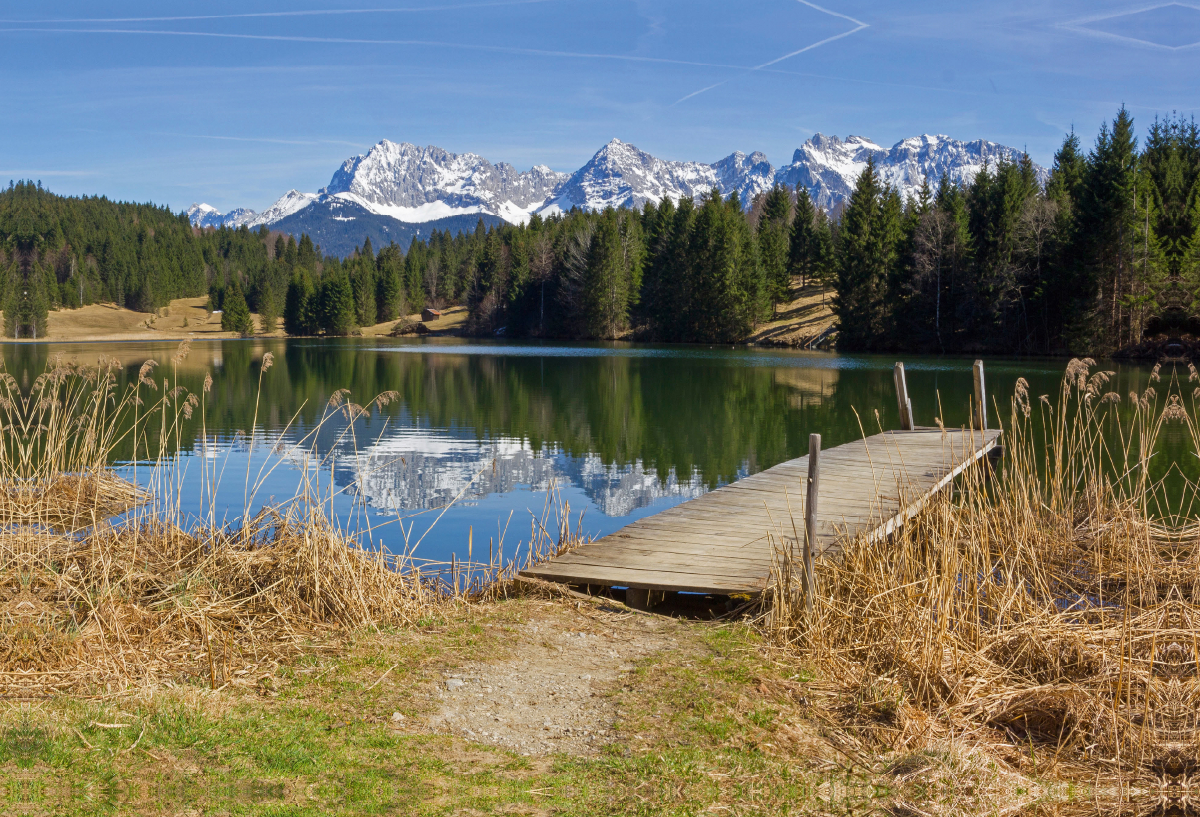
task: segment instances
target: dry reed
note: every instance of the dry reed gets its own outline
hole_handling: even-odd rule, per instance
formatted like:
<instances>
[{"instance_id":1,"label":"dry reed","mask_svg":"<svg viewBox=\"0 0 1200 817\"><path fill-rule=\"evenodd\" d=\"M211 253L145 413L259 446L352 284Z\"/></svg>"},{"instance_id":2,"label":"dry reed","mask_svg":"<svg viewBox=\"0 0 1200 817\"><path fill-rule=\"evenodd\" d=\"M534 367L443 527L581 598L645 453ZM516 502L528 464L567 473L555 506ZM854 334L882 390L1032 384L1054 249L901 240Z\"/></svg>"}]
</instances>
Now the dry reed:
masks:
<instances>
[{"instance_id":1,"label":"dry reed","mask_svg":"<svg viewBox=\"0 0 1200 817\"><path fill-rule=\"evenodd\" d=\"M1174 464L1152 479L1149 465L1168 425L1181 429L1197 451L1196 425L1181 393L1200 377L1190 366L1188 385L1172 375L1164 385L1156 366L1147 389L1124 398L1105 390L1110 373L1091 371L1092 361L1073 360L1057 397L1033 400L1020 380L1004 436L1006 462L994 474L984 463L965 472L955 492L934 500L887 541L844 541L842 558L819 561L813 611L804 610L792 550L781 549L775 587L768 595L763 623L788 653L813 666L832 688L818 716L863 756L888 757L953 745L1038 777L1086 783L1107 809L1137 814L1186 804L1200 770L1200 525L1193 518L1196 485ZM998 803L1000 812L1018 804Z\"/></svg>"},{"instance_id":2,"label":"dry reed","mask_svg":"<svg viewBox=\"0 0 1200 817\"><path fill-rule=\"evenodd\" d=\"M331 521L331 501L309 482L294 499L250 514L251 495L238 525L218 524L215 506L201 523L185 524L180 509L179 445L183 420L204 409L210 379L201 394L187 393L170 375L156 378L153 361L143 365L136 381L119 394L114 360L90 368L59 360L23 395L10 375L0 381L0 693L9 698L33 698L57 693L94 694L131 685L195 683L212 686L268 684L277 664L350 631L404 625L504 591L521 567L572 546L579 536L568 524L570 509L551 495L520 560L493 553L489 563L428 564L369 545ZM117 477L107 465L120 444L151 472L148 491ZM355 405L341 391L332 399L327 417L339 412L352 420L372 408ZM177 364L188 351L184 343L176 357Z\"/></svg>"}]
</instances>

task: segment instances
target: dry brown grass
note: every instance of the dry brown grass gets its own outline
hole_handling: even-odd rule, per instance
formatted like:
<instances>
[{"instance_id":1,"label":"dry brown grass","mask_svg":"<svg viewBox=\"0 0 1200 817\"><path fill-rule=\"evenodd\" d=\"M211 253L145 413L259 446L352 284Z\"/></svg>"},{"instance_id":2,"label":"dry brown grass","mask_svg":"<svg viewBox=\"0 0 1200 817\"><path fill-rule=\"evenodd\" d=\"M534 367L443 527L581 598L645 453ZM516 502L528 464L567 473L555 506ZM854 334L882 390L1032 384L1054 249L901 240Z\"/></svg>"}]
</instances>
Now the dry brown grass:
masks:
<instances>
[{"instance_id":1,"label":"dry brown grass","mask_svg":"<svg viewBox=\"0 0 1200 817\"><path fill-rule=\"evenodd\" d=\"M91 304L81 308L53 310L48 314L46 336L35 339L20 338L19 342L77 342L145 340L150 341L235 338L240 336L236 333L222 331L219 315L208 312L208 296L176 299L156 312L140 312L110 303ZM285 333L279 329L270 335L257 334L261 337L282 337ZM259 327L259 315L252 314L255 327Z\"/></svg>"},{"instance_id":2,"label":"dry brown grass","mask_svg":"<svg viewBox=\"0 0 1200 817\"><path fill-rule=\"evenodd\" d=\"M967 473L955 495L932 503L887 542L847 541L843 559L819 563L813 613L806 614L797 579L777 583L764 623L787 653L815 666L836 690L822 717L856 751L873 756L919 752L931 746L953 744L1028 775L1089 785L1108 808L1140 810L1180 804L1194 792L1192 780L1200 771L1200 638L1200 527L1191 517L1196 487L1174 466L1163 479L1151 480L1148 468L1165 423L1181 423L1194 445L1197 430L1180 394L1189 384L1160 382L1127 399L1104 391L1108 376L1090 371L1090 361L1072 361L1057 401L1031 401L1022 382L1005 432L1006 464L992 476L984 465ZM791 553L781 552L780 580L792 576ZM1155 387L1168 390L1164 401L1156 399Z\"/></svg>"},{"instance_id":3,"label":"dry brown grass","mask_svg":"<svg viewBox=\"0 0 1200 817\"><path fill-rule=\"evenodd\" d=\"M0 406L0 694L25 699L61 692L92 694L117 686L196 682L214 688L265 682L277 664L353 630L403 626L504 591L522 564L497 558L492 564L421 564L365 544L330 521L327 498L311 483L293 500L268 507L232 526L218 524L215 509L208 522L185 525L178 510L180 483L170 468L177 457L181 420L204 410L208 393L190 394L146 363L134 385L118 395L112 361L88 368L58 361L24 395L5 374ZM525 563L555 553L573 542L567 507L555 527L550 502L525 553ZM144 491L112 474L107 464L116 445L132 443L136 459L149 460L163 473ZM352 417L372 410L338 392L328 410ZM184 343L173 361L177 367L189 352ZM381 395L375 402L385 404L396 395ZM262 370L272 367L268 352Z\"/></svg>"},{"instance_id":4,"label":"dry brown grass","mask_svg":"<svg viewBox=\"0 0 1200 817\"><path fill-rule=\"evenodd\" d=\"M837 322L832 310L833 290L815 282L807 282L805 286L800 286L800 281L797 277L792 279L789 289L789 301L780 304L769 319L756 327L753 333L745 340L749 343L770 346L803 347L829 329Z\"/></svg>"}]
</instances>

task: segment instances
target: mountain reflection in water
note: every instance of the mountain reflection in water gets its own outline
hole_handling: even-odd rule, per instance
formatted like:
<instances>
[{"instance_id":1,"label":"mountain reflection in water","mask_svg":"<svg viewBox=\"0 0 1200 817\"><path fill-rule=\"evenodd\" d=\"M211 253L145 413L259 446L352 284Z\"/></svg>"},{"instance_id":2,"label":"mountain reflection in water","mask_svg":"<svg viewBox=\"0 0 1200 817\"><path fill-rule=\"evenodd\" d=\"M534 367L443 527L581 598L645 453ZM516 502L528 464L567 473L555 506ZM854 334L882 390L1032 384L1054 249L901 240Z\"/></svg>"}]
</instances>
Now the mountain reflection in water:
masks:
<instances>
[{"instance_id":1,"label":"mountain reflection in water","mask_svg":"<svg viewBox=\"0 0 1200 817\"><path fill-rule=\"evenodd\" d=\"M624 517L663 498L690 499L705 493L706 487L697 474L681 480L671 471L664 481L637 462L626 465L606 464L598 455L572 456L553 446L535 450L525 441L510 439L479 441L442 433L407 430L383 437L359 451L340 450L335 457L334 480L339 487L353 486L353 493L363 497L367 505L384 513L441 508L456 500L467 505L491 495L509 493L521 487L539 493L564 484L576 485L606 517Z\"/></svg>"}]
</instances>

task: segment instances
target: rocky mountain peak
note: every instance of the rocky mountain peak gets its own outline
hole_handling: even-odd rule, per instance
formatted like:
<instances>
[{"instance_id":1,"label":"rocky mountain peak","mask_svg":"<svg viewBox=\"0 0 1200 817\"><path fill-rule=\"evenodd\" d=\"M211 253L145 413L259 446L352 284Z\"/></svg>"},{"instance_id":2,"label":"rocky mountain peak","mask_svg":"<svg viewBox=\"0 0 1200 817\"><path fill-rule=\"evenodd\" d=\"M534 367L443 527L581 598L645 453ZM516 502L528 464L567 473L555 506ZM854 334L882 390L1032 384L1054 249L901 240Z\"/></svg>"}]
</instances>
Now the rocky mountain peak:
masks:
<instances>
[{"instance_id":1,"label":"rocky mountain peak","mask_svg":"<svg viewBox=\"0 0 1200 817\"><path fill-rule=\"evenodd\" d=\"M608 207L641 207L648 201L707 196L715 187L725 197L736 191L745 207L775 184L806 187L818 205L830 211L848 197L868 160L873 158L882 181L897 188L903 197L915 194L925 179L934 185L944 176L960 184L968 184L985 164L1021 160L1022 151L982 140L964 142L942 135L923 134L902 140L889 149L859 134L844 138L816 133L795 150L790 164L776 170L763 152L735 152L713 163L660 159L616 137L601 147L585 165L569 175L542 164L521 172L506 162L494 164L474 153L453 153L438 147L382 140L363 153L345 160L319 195L291 190L260 215L245 209L222 214L207 205L195 204L186 212L193 224L219 226L272 224L320 201L330 202L321 212L333 213L338 200L410 225L448 218L488 216L522 224L533 212L549 215L578 207L594 211ZM1048 173L1038 166L1038 179L1044 182Z\"/></svg>"}]
</instances>

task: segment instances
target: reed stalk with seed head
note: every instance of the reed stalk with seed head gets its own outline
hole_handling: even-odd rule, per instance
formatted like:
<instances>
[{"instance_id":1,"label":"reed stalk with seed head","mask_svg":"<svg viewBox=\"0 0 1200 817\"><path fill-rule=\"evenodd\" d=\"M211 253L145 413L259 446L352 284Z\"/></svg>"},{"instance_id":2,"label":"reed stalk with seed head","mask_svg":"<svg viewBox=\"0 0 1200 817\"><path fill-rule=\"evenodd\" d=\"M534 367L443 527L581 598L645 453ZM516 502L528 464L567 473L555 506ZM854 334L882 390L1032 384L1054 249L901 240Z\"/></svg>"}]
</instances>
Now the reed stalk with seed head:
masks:
<instances>
[{"instance_id":1,"label":"reed stalk with seed head","mask_svg":"<svg viewBox=\"0 0 1200 817\"><path fill-rule=\"evenodd\" d=\"M502 538L495 561L457 564L453 586L440 578L445 566L367 544L332 521L332 483L325 497L305 467L305 481L295 499L251 510L263 473L251 484L247 471L245 508L235 524L216 524L214 472L204 466L202 494L213 504L203 521L187 522L182 512L181 431L208 394L189 394L166 376L159 380L150 361L124 391L118 391L117 361L101 360L95 368L58 360L23 394L11 376L0 375L0 694L28 699L55 692L86 692L102 686L194 681L212 687L267 682L275 667L313 644L348 631L414 624L437 613L444 605L470 603L505 592L522 563L504 560ZM570 509L552 489L536 534L526 549L526 562L545 559L578 542L567 521ZM151 428L158 442L153 460L140 465L141 489L116 475L109 466L116 447L127 444L136 452L151 451ZM351 422L400 396L390 392L361 407L339 391L325 420L342 413ZM557 537L545 532L549 514L560 515Z\"/></svg>"},{"instance_id":2,"label":"reed stalk with seed head","mask_svg":"<svg viewBox=\"0 0 1200 817\"><path fill-rule=\"evenodd\" d=\"M1019 380L1004 433L1005 463L992 474L984 463L965 472L955 492L939 496L886 541L845 540L840 558L819 561L813 610L804 610L792 550L780 547L775 584L766 597L762 624L788 655L817 669L832 691L818 715L867 755L911 752L952 741L972 746L986 757L1018 769L1095 785L1098 779L1122 800L1143 795L1155 802L1188 797L1200 764L1200 524L1195 517L1196 482L1177 464L1153 480L1148 466L1167 428L1184 433L1199 453L1194 404L1189 411L1181 392L1200 377L1192 367L1188 384L1156 367L1145 388L1126 397L1104 390L1111 373L1093 371L1091 360L1075 360L1068 366L1059 395L1035 399Z\"/></svg>"}]
</instances>

